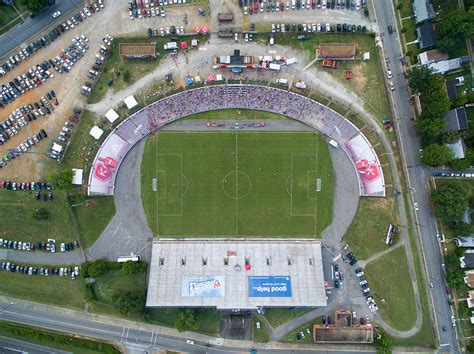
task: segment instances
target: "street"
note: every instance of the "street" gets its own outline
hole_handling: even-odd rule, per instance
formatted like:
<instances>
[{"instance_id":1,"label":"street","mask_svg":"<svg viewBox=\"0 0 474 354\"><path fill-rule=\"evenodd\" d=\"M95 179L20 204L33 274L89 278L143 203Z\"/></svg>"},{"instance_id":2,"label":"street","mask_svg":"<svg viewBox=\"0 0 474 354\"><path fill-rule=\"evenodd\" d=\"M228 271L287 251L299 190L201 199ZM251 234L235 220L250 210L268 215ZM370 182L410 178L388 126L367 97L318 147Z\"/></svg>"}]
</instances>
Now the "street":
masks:
<instances>
[{"instance_id":1,"label":"street","mask_svg":"<svg viewBox=\"0 0 474 354\"><path fill-rule=\"evenodd\" d=\"M255 347L259 353L269 353L325 353L329 351L349 353L374 353L373 347L360 345L358 350L351 345L321 345L319 350L309 345L307 349L300 346L282 343L260 344L255 344L249 341L221 340L223 345L209 344L212 337L188 332L181 334L177 333L174 329L137 323L116 318L103 316L97 318L93 315L89 316L75 311L56 309L49 306L18 301L13 303L3 299L0 302L0 319L26 324L40 328L56 330L73 334L77 334L116 342L126 346L129 352L140 352L149 351L153 348L164 348L181 352L204 353L241 353ZM194 339L195 345L187 344L185 339Z\"/></svg>"},{"instance_id":2,"label":"street","mask_svg":"<svg viewBox=\"0 0 474 354\"><path fill-rule=\"evenodd\" d=\"M78 13L84 6L84 0L56 0L56 3L49 7L43 12L32 18L27 17L25 21L2 35L0 35L0 59L18 46L22 47L25 42L30 42L48 26L54 21L63 22L66 20L65 14L75 7ZM63 14L57 19L53 19L52 14L58 10Z\"/></svg>"},{"instance_id":3,"label":"street","mask_svg":"<svg viewBox=\"0 0 474 354\"><path fill-rule=\"evenodd\" d=\"M433 282L434 288L430 289L434 308L436 329L442 351L459 352L455 333L452 329L450 317L452 313L445 291L444 274L441 265L443 261L438 243L436 221L432 212L428 187L428 178L433 172L420 164L419 153L419 142L415 132L412 109L409 103L409 94L407 81L404 76L404 68L401 62L402 55L398 37L395 33L390 35L387 29L389 25L396 26L395 15L392 3L388 0L374 2L374 4L386 61L392 71L395 90L392 94L396 118L405 118L396 121L396 126L401 142L401 154L408 171L408 185L412 203L418 203L419 211L412 209L416 214L415 220L424 257L425 267L428 271L427 278L428 282ZM447 332L442 331L442 325L449 327Z\"/></svg>"}]
</instances>

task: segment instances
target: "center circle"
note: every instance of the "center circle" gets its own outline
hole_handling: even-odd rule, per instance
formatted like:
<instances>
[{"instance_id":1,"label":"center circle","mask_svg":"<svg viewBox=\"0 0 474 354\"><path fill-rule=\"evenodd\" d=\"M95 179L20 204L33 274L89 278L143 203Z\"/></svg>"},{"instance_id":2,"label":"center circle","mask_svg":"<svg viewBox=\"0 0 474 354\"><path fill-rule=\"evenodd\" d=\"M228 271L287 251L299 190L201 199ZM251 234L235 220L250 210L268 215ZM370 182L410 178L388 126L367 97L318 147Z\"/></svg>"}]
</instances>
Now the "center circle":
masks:
<instances>
[{"instance_id":1,"label":"center circle","mask_svg":"<svg viewBox=\"0 0 474 354\"><path fill-rule=\"evenodd\" d=\"M250 192L252 185L250 178L245 172L241 171L232 171L225 175L222 181L222 188L226 196L232 199L241 199L247 196Z\"/></svg>"}]
</instances>

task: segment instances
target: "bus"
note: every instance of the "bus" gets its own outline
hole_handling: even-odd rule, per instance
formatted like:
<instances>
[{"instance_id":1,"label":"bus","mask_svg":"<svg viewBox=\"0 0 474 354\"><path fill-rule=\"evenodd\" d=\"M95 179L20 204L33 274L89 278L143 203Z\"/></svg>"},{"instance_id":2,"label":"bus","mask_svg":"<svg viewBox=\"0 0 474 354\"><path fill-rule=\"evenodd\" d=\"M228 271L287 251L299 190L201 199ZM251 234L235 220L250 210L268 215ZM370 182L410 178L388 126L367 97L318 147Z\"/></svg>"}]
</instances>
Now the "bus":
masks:
<instances>
[{"instance_id":1,"label":"bus","mask_svg":"<svg viewBox=\"0 0 474 354\"><path fill-rule=\"evenodd\" d=\"M128 261L139 262L141 260L141 256L139 255L133 255L129 256L119 256L117 260L118 263L123 263Z\"/></svg>"}]
</instances>

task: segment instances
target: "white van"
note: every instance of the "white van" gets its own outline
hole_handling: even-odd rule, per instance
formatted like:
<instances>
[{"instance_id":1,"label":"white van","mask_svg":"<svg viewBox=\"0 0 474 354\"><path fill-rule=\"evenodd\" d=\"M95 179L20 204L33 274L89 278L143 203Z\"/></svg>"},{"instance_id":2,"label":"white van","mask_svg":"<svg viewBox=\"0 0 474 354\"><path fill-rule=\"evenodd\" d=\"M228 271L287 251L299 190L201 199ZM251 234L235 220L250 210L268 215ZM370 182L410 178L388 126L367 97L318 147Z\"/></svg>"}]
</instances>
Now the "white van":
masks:
<instances>
[{"instance_id":1,"label":"white van","mask_svg":"<svg viewBox=\"0 0 474 354\"><path fill-rule=\"evenodd\" d=\"M167 50L179 49L178 48L177 43L175 42L169 42L164 45L164 49Z\"/></svg>"},{"instance_id":2,"label":"white van","mask_svg":"<svg viewBox=\"0 0 474 354\"><path fill-rule=\"evenodd\" d=\"M288 79L280 78L279 77L276 81L276 82L278 85L287 87L288 85Z\"/></svg>"},{"instance_id":3,"label":"white van","mask_svg":"<svg viewBox=\"0 0 474 354\"><path fill-rule=\"evenodd\" d=\"M339 148L339 144L335 141L331 139L332 140L329 140L328 144L335 148Z\"/></svg>"},{"instance_id":4,"label":"white van","mask_svg":"<svg viewBox=\"0 0 474 354\"><path fill-rule=\"evenodd\" d=\"M290 65L294 64L298 62L296 58L290 58L286 60L286 65Z\"/></svg>"},{"instance_id":5,"label":"white van","mask_svg":"<svg viewBox=\"0 0 474 354\"><path fill-rule=\"evenodd\" d=\"M271 36L269 42L270 46L273 46L274 44L274 38L275 37Z\"/></svg>"}]
</instances>

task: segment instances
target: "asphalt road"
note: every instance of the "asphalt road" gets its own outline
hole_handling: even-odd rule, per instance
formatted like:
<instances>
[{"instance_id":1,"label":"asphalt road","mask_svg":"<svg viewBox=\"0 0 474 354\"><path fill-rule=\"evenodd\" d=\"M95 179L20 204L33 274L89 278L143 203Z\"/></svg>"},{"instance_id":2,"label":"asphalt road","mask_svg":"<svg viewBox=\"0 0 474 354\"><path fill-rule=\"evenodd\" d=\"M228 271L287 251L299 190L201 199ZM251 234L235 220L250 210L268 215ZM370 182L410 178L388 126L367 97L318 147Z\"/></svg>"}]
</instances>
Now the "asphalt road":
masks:
<instances>
[{"instance_id":1,"label":"asphalt road","mask_svg":"<svg viewBox=\"0 0 474 354\"><path fill-rule=\"evenodd\" d=\"M393 102L396 115L396 124L402 144L401 152L407 167L409 177L410 195L410 203L418 203L419 211L412 210L416 215L416 226L419 232L419 236L428 272L428 282L433 283L434 288L430 289L433 301L436 327L440 345L440 351L459 352L455 331L453 331L450 318L452 313L445 291L444 274L442 267L443 260L437 238L436 222L431 207L428 188L428 178L433 172L421 165L419 155L419 141L415 133L412 108L409 104L409 94L407 82L404 76L404 67L401 62L401 54L398 35L394 33L390 35L387 29L388 25L396 26L393 6L391 0L374 1L378 24L380 29L384 53L387 64L392 69L395 90L392 94ZM442 329L442 325L446 325L449 329L445 333Z\"/></svg>"},{"instance_id":2,"label":"asphalt road","mask_svg":"<svg viewBox=\"0 0 474 354\"><path fill-rule=\"evenodd\" d=\"M52 348L11 338L0 336L0 353L5 354L30 353L28 354L64 354L71 353Z\"/></svg>"},{"instance_id":3,"label":"asphalt road","mask_svg":"<svg viewBox=\"0 0 474 354\"><path fill-rule=\"evenodd\" d=\"M195 341L194 345L186 343L186 333L177 336L162 334L154 330L153 326L145 325L139 328L124 327L117 318L110 318L109 323L92 321L72 311L53 310L49 307L38 305L32 306L22 303L10 303L3 300L0 303L0 319L23 323L42 328L62 331L67 333L83 335L117 342L127 347L128 352L139 352L150 351L154 348L164 348L180 352L205 353L241 353L246 351L245 347L236 347L224 346L211 345L206 341ZM289 353L325 353L329 351L350 353L367 353L375 351L366 351L363 346L358 350L352 346L321 346L320 350L313 347L299 349L295 346L289 347L282 344L281 348L259 348L258 353ZM132 324L134 322L126 322ZM208 338L203 336L200 338Z\"/></svg>"},{"instance_id":4,"label":"asphalt road","mask_svg":"<svg viewBox=\"0 0 474 354\"><path fill-rule=\"evenodd\" d=\"M32 37L42 32L46 27L54 22L66 20L65 14L75 7L78 11L84 7L84 0L56 0L56 3L49 7L43 12L33 18L26 17L25 21L4 34L0 36L0 59L2 57L17 47L22 45L23 43L31 41ZM52 14L57 11L61 11L62 15L57 19L53 19Z\"/></svg>"}]
</instances>

